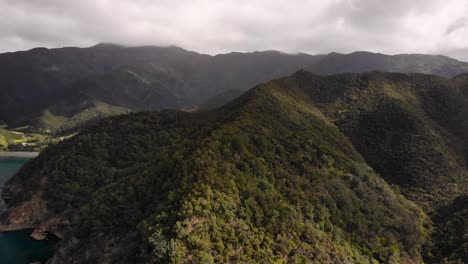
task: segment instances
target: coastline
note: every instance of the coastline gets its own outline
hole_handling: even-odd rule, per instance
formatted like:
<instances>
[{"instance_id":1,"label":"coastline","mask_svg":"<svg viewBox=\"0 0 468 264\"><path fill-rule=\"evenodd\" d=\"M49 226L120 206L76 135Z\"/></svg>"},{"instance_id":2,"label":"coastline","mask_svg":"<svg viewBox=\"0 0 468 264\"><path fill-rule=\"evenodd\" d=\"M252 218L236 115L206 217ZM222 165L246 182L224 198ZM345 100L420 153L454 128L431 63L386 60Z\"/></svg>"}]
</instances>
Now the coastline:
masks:
<instances>
[{"instance_id":1,"label":"coastline","mask_svg":"<svg viewBox=\"0 0 468 264\"><path fill-rule=\"evenodd\" d=\"M12 151L0 151L0 157L10 157L27 158L33 158L38 156L39 154L39 152L28 152L20 151L16 152Z\"/></svg>"},{"instance_id":2,"label":"coastline","mask_svg":"<svg viewBox=\"0 0 468 264\"><path fill-rule=\"evenodd\" d=\"M7 224L5 225L0 225L0 234L2 233L16 231L28 229L31 229L31 234L37 226L38 225L26 224Z\"/></svg>"},{"instance_id":3,"label":"coastline","mask_svg":"<svg viewBox=\"0 0 468 264\"><path fill-rule=\"evenodd\" d=\"M5 158L22 159L26 159L33 158L39 155L39 152L35 152L17 151L18 152L10 151L0 151L0 159ZM0 233L25 229L30 228L35 228L35 226L30 224L5 224L0 221ZM3 199L2 199L4 183L14 175L12 175L0 179L0 215L8 212L8 209ZM0 177L4 177L6 175L2 175L0 170Z\"/></svg>"}]
</instances>

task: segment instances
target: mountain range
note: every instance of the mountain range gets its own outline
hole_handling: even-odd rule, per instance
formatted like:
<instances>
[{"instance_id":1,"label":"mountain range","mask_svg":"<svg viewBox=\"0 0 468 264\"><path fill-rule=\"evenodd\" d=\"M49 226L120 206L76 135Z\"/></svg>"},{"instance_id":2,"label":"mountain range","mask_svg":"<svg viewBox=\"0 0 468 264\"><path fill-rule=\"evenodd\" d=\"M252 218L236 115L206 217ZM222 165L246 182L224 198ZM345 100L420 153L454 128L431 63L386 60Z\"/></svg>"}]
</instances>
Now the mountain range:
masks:
<instances>
[{"instance_id":1,"label":"mountain range","mask_svg":"<svg viewBox=\"0 0 468 264\"><path fill-rule=\"evenodd\" d=\"M333 53L327 55L289 54L273 51L246 53L235 52L213 56L189 51L176 47L127 47L111 44L100 44L89 48L68 48L52 49L38 48L27 51L0 54L0 120L13 128L26 125L45 130L56 131L68 130L108 116L143 110L180 109L188 111L219 106L235 98L254 85L276 78L289 75L303 68L319 74L332 74L344 72L359 72L373 70L427 73L434 74L450 78L468 71L468 63L462 62L443 56L421 55L399 55L391 56L366 52L357 52L345 55Z\"/></svg>"},{"instance_id":2,"label":"mountain range","mask_svg":"<svg viewBox=\"0 0 468 264\"><path fill-rule=\"evenodd\" d=\"M290 76L262 83L221 107L193 112L170 110L136 113L106 118L96 125L85 128L75 136L47 148L36 158L27 163L7 184L3 195L10 210L1 218L3 226L27 226L35 228L35 237L48 232L64 238L51 263L423 263L467 263L468 175L468 76L464 74L449 78L428 74L388 73L379 71L322 76L302 70ZM329 55L320 59L327 61L336 56L344 59L359 54ZM464 63L458 62L460 72Z\"/></svg>"}]
</instances>

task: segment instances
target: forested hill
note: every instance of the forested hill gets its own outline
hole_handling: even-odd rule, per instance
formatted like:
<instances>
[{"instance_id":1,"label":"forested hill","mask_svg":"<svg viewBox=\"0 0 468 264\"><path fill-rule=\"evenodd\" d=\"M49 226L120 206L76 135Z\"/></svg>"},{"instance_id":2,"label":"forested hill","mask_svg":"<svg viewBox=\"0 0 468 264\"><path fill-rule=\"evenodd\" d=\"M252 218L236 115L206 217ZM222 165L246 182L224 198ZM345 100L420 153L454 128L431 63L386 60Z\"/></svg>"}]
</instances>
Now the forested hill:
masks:
<instances>
[{"instance_id":1,"label":"forested hill","mask_svg":"<svg viewBox=\"0 0 468 264\"><path fill-rule=\"evenodd\" d=\"M176 47L158 47L154 46L136 47L127 47L111 44L101 44L88 48L68 48L52 49L38 48L27 51L0 54L0 119L12 127L25 124L47 129L56 130L79 126L90 120L129 111L171 109L193 109L212 97L230 90L246 90L261 82L288 75L313 63L322 57L305 54L291 55L274 51L243 53L236 52L213 56L201 54Z\"/></svg>"},{"instance_id":2,"label":"forested hill","mask_svg":"<svg viewBox=\"0 0 468 264\"><path fill-rule=\"evenodd\" d=\"M327 55L287 54L276 51L269 51L246 53L235 52L213 56L202 54L176 47L127 47L111 44L101 44L88 48L63 48L55 49L37 48L27 51L0 54L0 122L4 122L11 128L27 125L37 129L55 131L66 131L103 118L132 111L169 109L190 110L218 106L244 91L262 82L288 75L305 68L318 74L333 74L345 72L358 72L374 70L427 73L449 77L468 72L468 63L462 62L443 56L407 54L392 56L367 52L357 52L345 55L333 53Z\"/></svg>"},{"instance_id":3,"label":"forested hill","mask_svg":"<svg viewBox=\"0 0 468 264\"><path fill-rule=\"evenodd\" d=\"M456 192L457 187L448 188L447 184L466 180L466 165L468 161L468 100L467 92L468 82L462 75L450 80L433 75L374 72L358 74L344 74L325 77L321 77L305 71L300 71L289 78L285 78L274 82L283 89L294 94L301 93L304 99L314 105L345 134L370 165L378 171L389 183L398 185L415 200L421 199L421 205L430 208L439 203L448 195L457 195L463 188ZM429 195L421 198L421 191L425 192ZM413 192L418 194L411 196Z\"/></svg>"},{"instance_id":4,"label":"forested hill","mask_svg":"<svg viewBox=\"0 0 468 264\"><path fill-rule=\"evenodd\" d=\"M461 76L452 80L430 75L381 73L345 74L323 77L302 71L291 76L260 85L219 109L194 113L171 111L139 113L109 118L63 142L49 147L24 167L7 185L4 193L10 210L3 222L40 224L41 228L65 237L52 263L379 263L416 263L466 260L466 203L468 139L466 135L468 106L466 79Z\"/></svg>"}]
</instances>

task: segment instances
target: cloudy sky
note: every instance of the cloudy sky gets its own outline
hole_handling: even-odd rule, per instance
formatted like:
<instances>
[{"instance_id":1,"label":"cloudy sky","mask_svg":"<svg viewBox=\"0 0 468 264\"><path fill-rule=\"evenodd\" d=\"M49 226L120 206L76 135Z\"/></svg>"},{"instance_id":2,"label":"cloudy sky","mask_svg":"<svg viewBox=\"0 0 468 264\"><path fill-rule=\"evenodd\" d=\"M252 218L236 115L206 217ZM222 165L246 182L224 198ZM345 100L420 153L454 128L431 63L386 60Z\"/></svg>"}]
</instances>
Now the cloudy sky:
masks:
<instances>
[{"instance_id":1,"label":"cloudy sky","mask_svg":"<svg viewBox=\"0 0 468 264\"><path fill-rule=\"evenodd\" d=\"M273 49L289 52L328 53L332 51L345 53L360 50L365 50L390 54L403 53L424 53L443 54L468 61L468 0L258 0L37 0L0 0L0 52L30 49L34 47L90 46L100 42L109 42L127 45L176 45L191 50L212 54L234 51L248 51Z\"/></svg>"}]
</instances>

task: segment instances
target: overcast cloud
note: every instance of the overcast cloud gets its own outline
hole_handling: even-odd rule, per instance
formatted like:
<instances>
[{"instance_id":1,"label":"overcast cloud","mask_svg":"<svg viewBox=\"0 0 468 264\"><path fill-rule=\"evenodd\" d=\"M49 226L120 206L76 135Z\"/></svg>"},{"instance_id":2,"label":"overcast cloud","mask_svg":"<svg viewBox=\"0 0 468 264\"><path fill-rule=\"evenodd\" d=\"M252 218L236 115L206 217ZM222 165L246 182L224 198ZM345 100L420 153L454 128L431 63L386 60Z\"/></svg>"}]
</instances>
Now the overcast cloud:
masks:
<instances>
[{"instance_id":1,"label":"overcast cloud","mask_svg":"<svg viewBox=\"0 0 468 264\"><path fill-rule=\"evenodd\" d=\"M288 52L327 53L333 51L346 53L358 50L365 50L390 54L403 53L426 53L443 54L468 61L468 0L287 0L90 0L0 0L0 52L30 49L34 47L90 46L100 42L109 42L130 45L175 45L191 50L212 54L234 51L248 51L273 49Z\"/></svg>"}]
</instances>

